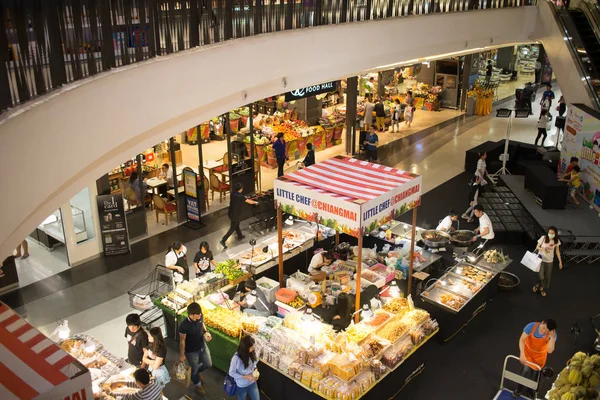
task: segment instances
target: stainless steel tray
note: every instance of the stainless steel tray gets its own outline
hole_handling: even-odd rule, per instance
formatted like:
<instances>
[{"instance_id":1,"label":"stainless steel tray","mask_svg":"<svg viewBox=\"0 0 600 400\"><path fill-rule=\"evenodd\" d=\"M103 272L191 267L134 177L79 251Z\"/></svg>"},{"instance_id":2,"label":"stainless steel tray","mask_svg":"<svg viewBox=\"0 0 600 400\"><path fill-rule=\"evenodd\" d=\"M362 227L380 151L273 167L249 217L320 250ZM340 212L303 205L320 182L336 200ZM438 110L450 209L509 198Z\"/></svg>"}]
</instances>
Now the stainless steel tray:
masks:
<instances>
[{"instance_id":1,"label":"stainless steel tray","mask_svg":"<svg viewBox=\"0 0 600 400\"><path fill-rule=\"evenodd\" d=\"M468 303L469 299L465 297L444 289L442 287L438 286L437 282L432 286L431 286L420 295L423 300L430 303L435 304L453 313L457 313ZM449 305L443 303L441 299L442 295L446 295L451 296L457 300L460 301L460 305L457 305L456 308Z\"/></svg>"},{"instance_id":2,"label":"stainless steel tray","mask_svg":"<svg viewBox=\"0 0 600 400\"><path fill-rule=\"evenodd\" d=\"M480 282L483 284L487 284L491 280L495 274L490 270L470 264L466 263L462 263L452 268L451 272L452 272L462 277L464 277L473 281ZM473 272L477 274L469 273Z\"/></svg>"},{"instance_id":3,"label":"stainless steel tray","mask_svg":"<svg viewBox=\"0 0 600 400\"><path fill-rule=\"evenodd\" d=\"M484 285L481 283L476 282L464 277L450 272L442 277L436 284L440 284L441 285L440 281L446 282L446 285L441 288L450 291L468 298L472 297L481 290Z\"/></svg>"}]
</instances>

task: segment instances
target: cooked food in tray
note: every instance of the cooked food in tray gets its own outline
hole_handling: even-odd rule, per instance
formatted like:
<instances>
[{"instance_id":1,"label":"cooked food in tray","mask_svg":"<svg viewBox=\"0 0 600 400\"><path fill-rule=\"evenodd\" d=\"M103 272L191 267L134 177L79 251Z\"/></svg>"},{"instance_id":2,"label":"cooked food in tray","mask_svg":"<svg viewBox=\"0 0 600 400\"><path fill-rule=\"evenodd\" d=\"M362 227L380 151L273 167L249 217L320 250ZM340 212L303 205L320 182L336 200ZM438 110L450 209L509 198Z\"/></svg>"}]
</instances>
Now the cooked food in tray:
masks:
<instances>
[{"instance_id":1,"label":"cooked food in tray","mask_svg":"<svg viewBox=\"0 0 600 400\"><path fill-rule=\"evenodd\" d=\"M469 297L479 291L482 287L482 283L469 281L469 280L460 278L459 276L452 275L448 275L441 278L436 284L436 286L464 295ZM445 284L441 283L444 282Z\"/></svg>"},{"instance_id":2,"label":"cooked food in tray","mask_svg":"<svg viewBox=\"0 0 600 400\"><path fill-rule=\"evenodd\" d=\"M282 236L284 239L293 241L298 242L303 242L305 241L305 237L302 233L289 230L282 232Z\"/></svg>"},{"instance_id":3,"label":"cooked food in tray","mask_svg":"<svg viewBox=\"0 0 600 400\"><path fill-rule=\"evenodd\" d=\"M461 298L457 296L448 293L446 294L441 294L440 297L440 301L447 306L456 310L459 310L465 303L464 299Z\"/></svg>"},{"instance_id":4,"label":"cooked food in tray","mask_svg":"<svg viewBox=\"0 0 600 400\"><path fill-rule=\"evenodd\" d=\"M432 230L428 230L421 234L422 239L425 239L433 242L446 241L450 239L449 235L442 232Z\"/></svg>"},{"instance_id":5,"label":"cooked food in tray","mask_svg":"<svg viewBox=\"0 0 600 400\"><path fill-rule=\"evenodd\" d=\"M477 282L481 282L485 283L489 281L493 277L492 273L486 270L480 269L474 266L468 265L460 265L454 268L454 272L458 274L466 277Z\"/></svg>"},{"instance_id":6,"label":"cooked food in tray","mask_svg":"<svg viewBox=\"0 0 600 400\"><path fill-rule=\"evenodd\" d=\"M493 249L486 251L483 255L483 259L488 263L493 264L502 263L504 262L509 258L504 255L502 251L498 251Z\"/></svg>"},{"instance_id":7,"label":"cooked food in tray","mask_svg":"<svg viewBox=\"0 0 600 400\"><path fill-rule=\"evenodd\" d=\"M428 290L422 293L421 296L435 302L445 306L453 310L457 311L468 301L465 297L453 294L441 288L436 284Z\"/></svg>"},{"instance_id":8,"label":"cooked food in tray","mask_svg":"<svg viewBox=\"0 0 600 400\"><path fill-rule=\"evenodd\" d=\"M405 298L394 298L384 305L383 308L385 310L396 314L402 312L408 311L408 300Z\"/></svg>"}]
</instances>

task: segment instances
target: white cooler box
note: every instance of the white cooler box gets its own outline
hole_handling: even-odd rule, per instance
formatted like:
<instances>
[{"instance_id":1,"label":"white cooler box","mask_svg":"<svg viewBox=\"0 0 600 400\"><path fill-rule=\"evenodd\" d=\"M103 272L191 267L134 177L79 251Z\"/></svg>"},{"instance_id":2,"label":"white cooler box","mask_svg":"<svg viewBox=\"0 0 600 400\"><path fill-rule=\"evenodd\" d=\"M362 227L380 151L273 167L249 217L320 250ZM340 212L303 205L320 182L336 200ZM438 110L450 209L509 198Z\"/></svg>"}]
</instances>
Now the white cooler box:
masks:
<instances>
[{"instance_id":1,"label":"white cooler box","mask_svg":"<svg viewBox=\"0 0 600 400\"><path fill-rule=\"evenodd\" d=\"M279 282L266 277L262 277L256 281L257 287L264 293L266 298L270 303L274 303L276 299L275 293L279 290L280 287ZM271 288L263 287L261 285L261 283L265 285L269 285Z\"/></svg>"}]
</instances>

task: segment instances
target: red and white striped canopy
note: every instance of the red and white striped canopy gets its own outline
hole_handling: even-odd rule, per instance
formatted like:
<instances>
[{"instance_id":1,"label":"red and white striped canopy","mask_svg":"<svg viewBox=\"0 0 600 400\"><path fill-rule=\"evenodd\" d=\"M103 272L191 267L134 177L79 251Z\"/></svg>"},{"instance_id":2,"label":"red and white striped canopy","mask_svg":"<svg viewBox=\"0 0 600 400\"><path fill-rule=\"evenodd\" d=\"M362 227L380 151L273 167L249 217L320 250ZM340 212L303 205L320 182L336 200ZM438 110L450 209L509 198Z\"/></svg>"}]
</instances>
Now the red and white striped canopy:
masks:
<instances>
[{"instance_id":1,"label":"red and white striped canopy","mask_svg":"<svg viewBox=\"0 0 600 400\"><path fill-rule=\"evenodd\" d=\"M400 187L419 177L413 173L369 162L341 156L337 156L304 169L285 175L285 178L300 186L347 201L363 200L360 203L372 200Z\"/></svg>"},{"instance_id":2,"label":"red and white striped canopy","mask_svg":"<svg viewBox=\"0 0 600 400\"><path fill-rule=\"evenodd\" d=\"M74 358L23 319L5 304L0 302L0 399L34 399L51 391L68 381L75 375L82 372L81 367L74 368L71 364L77 361Z\"/></svg>"}]
</instances>

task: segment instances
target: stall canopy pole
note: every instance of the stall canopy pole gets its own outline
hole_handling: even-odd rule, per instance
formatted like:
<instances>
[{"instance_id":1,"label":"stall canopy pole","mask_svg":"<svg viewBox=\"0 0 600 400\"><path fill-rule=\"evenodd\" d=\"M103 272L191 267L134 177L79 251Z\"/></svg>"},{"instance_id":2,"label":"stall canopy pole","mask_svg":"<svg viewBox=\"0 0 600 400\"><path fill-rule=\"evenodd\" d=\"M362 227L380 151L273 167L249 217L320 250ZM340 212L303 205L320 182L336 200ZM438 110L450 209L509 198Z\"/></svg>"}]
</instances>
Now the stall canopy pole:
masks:
<instances>
[{"instance_id":1,"label":"stall canopy pole","mask_svg":"<svg viewBox=\"0 0 600 400\"><path fill-rule=\"evenodd\" d=\"M362 260L363 234L362 227L359 232L358 243L358 256L356 273L357 272L356 280L356 284L355 311L359 311L361 308L360 293L361 295L361 282ZM355 323L358 323L360 319L360 313L358 312L354 315Z\"/></svg>"},{"instance_id":2,"label":"stall canopy pole","mask_svg":"<svg viewBox=\"0 0 600 400\"><path fill-rule=\"evenodd\" d=\"M142 163L143 159L141 153L136 156L138 179L140 198L139 200L141 205L145 210L145 199L147 192L144 191L143 184L144 179ZM144 217L144 223L145 229L146 234L148 231L147 222L147 218Z\"/></svg>"},{"instance_id":3,"label":"stall canopy pole","mask_svg":"<svg viewBox=\"0 0 600 400\"><path fill-rule=\"evenodd\" d=\"M179 209L178 182L177 178L176 161L175 144L175 140L173 136L169 140L169 145L170 155L172 167L172 173L174 189L174 195L176 207L177 212ZM177 213L177 219L179 222L179 211ZM167 189L169 189L168 186L167 184Z\"/></svg>"},{"instance_id":4,"label":"stall canopy pole","mask_svg":"<svg viewBox=\"0 0 600 400\"><path fill-rule=\"evenodd\" d=\"M198 168L198 179L200 180L197 184L198 191L197 196L199 203L199 210L205 207L206 202L205 195L206 189L204 185L204 181L203 156L202 150L201 125L196 126L197 132L197 146L199 163ZM199 212L199 222L202 223L202 212ZM208 209L205 210L208 212Z\"/></svg>"},{"instance_id":5,"label":"stall canopy pole","mask_svg":"<svg viewBox=\"0 0 600 400\"><path fill-rule=\"evenodd\" d=\"M284 288L284 281L283 258L283 247L282 224L282 211L281 206L277 205L277 221L278 243L278 258L279 280L280 288Z\"/></svg>"},{"instance_id":6,"label":"stall canopy pole","mask_svg":"<svg viewBox=\"0 0 600 400\"><path fill-rule=\"evenodd\" d=\"M413 208L412 224L411 235L410 258L409 267L408 286L407 293L411 295L412 279L414 261L414 257L415 239L416 234L417 214L417 207Z\"/></svg>"},{"instance_id":7,"label":"stall canopy pole","mask_svg":"<svg viewBox=\"0 0 600 400\"><path fill-rule=\"evenodd\" d=\"M340 236L338 231L336 231L335 236L335 245L338 246L339 244Z\"/></svg>"}]
</instances>

